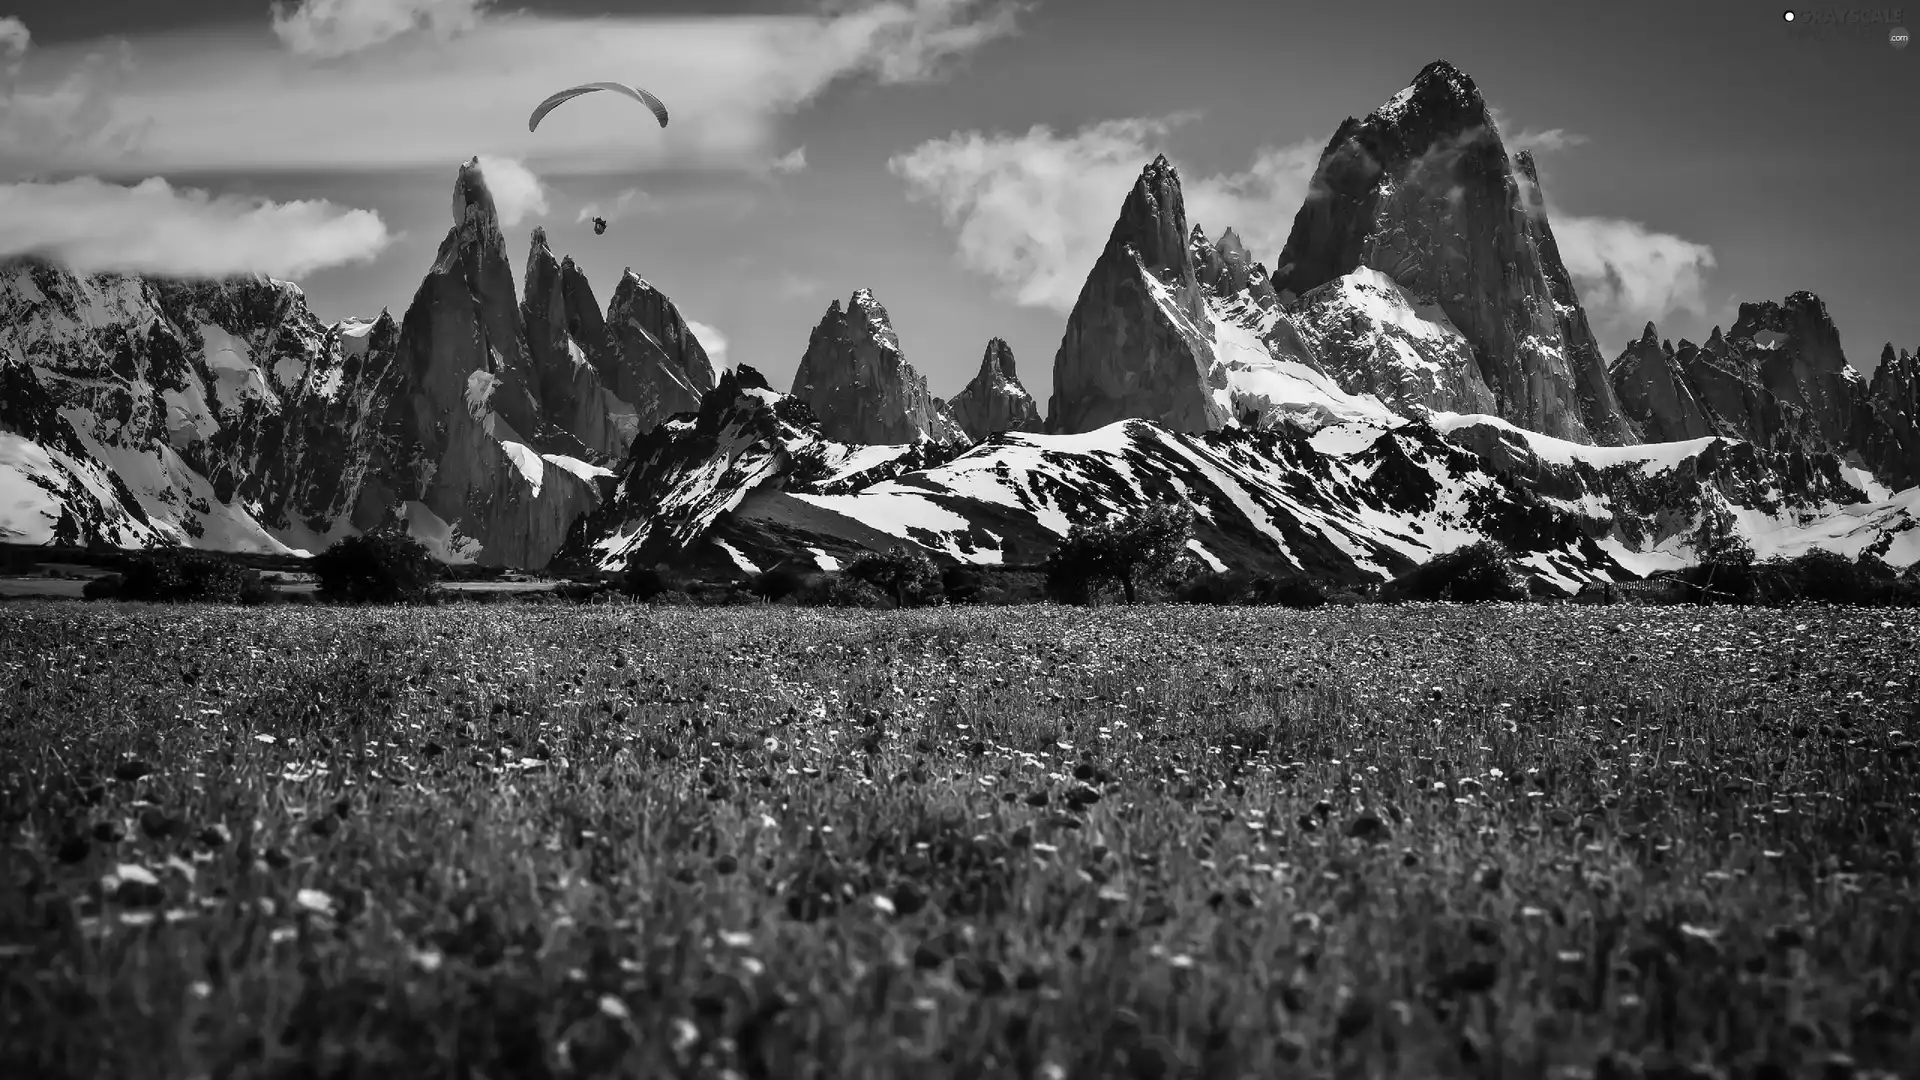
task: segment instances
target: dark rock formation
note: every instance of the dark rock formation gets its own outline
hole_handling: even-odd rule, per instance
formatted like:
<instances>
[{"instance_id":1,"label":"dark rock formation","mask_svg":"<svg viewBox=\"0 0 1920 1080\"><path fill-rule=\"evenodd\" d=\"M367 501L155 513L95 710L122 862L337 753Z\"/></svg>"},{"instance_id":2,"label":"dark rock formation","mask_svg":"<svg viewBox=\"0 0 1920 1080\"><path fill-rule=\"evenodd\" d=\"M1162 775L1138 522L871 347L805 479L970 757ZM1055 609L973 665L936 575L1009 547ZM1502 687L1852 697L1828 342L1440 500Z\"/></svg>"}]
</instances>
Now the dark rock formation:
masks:
<instances>
[{"instance_id":1,"label":"dark rock formation","mask_svg":"<svg viewBox=\"0 0 1920 1080\"><path fill-rule=\"evenodd\" d=\"M353 525L365 532L397 520L448 558L468 558L490 565L541 567L562 542L574 519L597 504L597 493L584 464L564 453L578 441L543 451L537 440L546 426L533 391L535 380L493 201L475 160L461 169L454 198L455 222L400 325L399 359L402 381L382 418L374 456L352 514Z\"/></svg>"},{"instance_id":2,"label":"dark rock formation","mask_svg":"<svg viewBox=\"0 0 1920 1080\"><path fill-rule=\"evenodd\" d=\"M548 424L574 436L593 460L616 461L623 456L639 428L637 410L605 387L592 357L607 347L607 328L589 284L571 258L556 260L543 227L534 228L521 308L539 403Z\"/></svg>"},{"instance_id":3,"label":"dark rock formation","mask_svg":"<svg viewBox=\"0 0 1920 1080\"><path fill-rule=\"evenodd\" d=\"M949 402L949 410L968 438L975 441L1002 431L1040 432L1045 428L1037 406L1017 377L1014 356L1010 347L1003 339L996 337L988 342L979 371L971 382Z\"/></svg>"},{"instance_id":4,"label":"dark rock formation","mask_svg":"<svg viewBox=\"0 0 1920 1080\"><path fill-rule=\"evenodd\" d=\"M1412 84L1365 118L1343 122L1323 153L1305 204L1298 213L1273 278L1283 300L1291 300L1363 266L1380 270L1421 302L1439 306L1467 340L1504 419L1534 430L1584 443L1595 438L1582 407L1577 350L1569 345L1563 325L1583 323L1558 309L1542 243L1548 234L1534 223L1520 192L1521 182L1472 80L1442 60L1422 70ZM1602 429L1619 429L1610 419Z\"/></svg>"},{"instance_id":5,"label":"dark rock formation","mask_svg":"<svg viewBox=\"0 0 1920 1080\"><path fill-rule=\"evenodd\" d=\"M1614 391L1607 364L1591 330L1570 275L1563 262L1548 219L1536 165L1530 152L1520 151L1514 159L1529 224L1574 378L1583 421L1596 442L1607 445L1623 445L1641 441L1641 434L1625 414Z\"/></svg>"},{"instance_id":6,"label":"dark rock formation","mask_svg":"<svg viewBox=\"0 0 1920 1080\"><path fill-rule=\"evenodd\" d=\"M1647 324L1641 339L1628 347L1609 373L1624 412L1638 425L1648 443L1679 442L1716 434L1695 395L1691 379L1671 348L1663 345L1652 322Z\"/></svg>"},{"instance_id":7,"label":"dark rock formation","mask_svg":"<svg viewBox=\"0 0 1920 1080\"><path fill-rule=\"evenodd\" d=\"M1822 300L1805 290L1789 295L1784 302L1741 303L1737 318L1727 337L1733 348L1745 354L1760 376L1759 384L1784 406L1804 411L1819 434L1822 449L1844 456L1855 453L1865 445L1868 388L1866 379L1845 359L1837 330L1833 325Z\"/></svg>"},{"instance_id":8,"label":"dark rock formation","mask_svg":"<svg viewBox=\"0 0 1920 1080\"><path fill-rule=\"evenodd\" d=\"M1869 398L1871 414L1863 449L1868 466L1882 482L1897 490L1920 484L1920 355L1903 350L1897 354L1889 342L1884 348L1870 384Z\"/></svg>"},{"instance_id":9,"label":"dark rock formation","mask_svg":"<svg viewBox=\"0 0 1920 1080\"><path fill-rule=\"evenodd\" d=\"M887 312L868 289L855 291L844 309L836 299L813 331L795 377L791 394L811 407L827 437L841 442L880 445L934 440L943 442L964 438L964 433L947 411L944 403L929 393L925 378L906 361Z\"/></svg>"},{"instance_id":10,"label":"dark rock formation","mask_svg":"<svg viewBox=\"0 0 1920 1080\"><path fill-rule=\"evenodd\" d=\"M1191 229L1190 244L1196 279L1201 286L1219 297L1245 293L1253 305L1263 309L1273 309L1280 305L1266 267L1252 260L1240 238L1231 227L1226 228L1217 242L1210 242L1200 224L1195 223Z\"/></svg>"},{"instance_id":11,"label":"dark rock formation","mask_svg":"<svg viewBox=\"0 0 1920 1080\"><path fill-rule=\"evenodd\" d=\"M1163 155L1144 169L1122 205L1120 215L1068 319L1054 367L1054 386L1048 409L1048 430L1064 433L1087 432L1125 418L1146 418L1176 431L1203 431L1223 427L1231 420L1226 408L1209 392L1208 377L1213 366L1212 325L1188 243L1189 233L1177 173Z\"/></svg>"},{"instance_id":12,"label":"dark rock formation","mask_svg":"<svg viewBox=\"0 0 1920 1080\"><path fill-rule=\"evenodd\" d=\"M607 333L602 348L590 354L600 372L602 382L619 400L633 407L637 432L646 432L673 414L697 409L704 394L716 386L716 373L711 360L671 300L628 267L611 298L605 320Z\"/></svg>"}]
</instances>

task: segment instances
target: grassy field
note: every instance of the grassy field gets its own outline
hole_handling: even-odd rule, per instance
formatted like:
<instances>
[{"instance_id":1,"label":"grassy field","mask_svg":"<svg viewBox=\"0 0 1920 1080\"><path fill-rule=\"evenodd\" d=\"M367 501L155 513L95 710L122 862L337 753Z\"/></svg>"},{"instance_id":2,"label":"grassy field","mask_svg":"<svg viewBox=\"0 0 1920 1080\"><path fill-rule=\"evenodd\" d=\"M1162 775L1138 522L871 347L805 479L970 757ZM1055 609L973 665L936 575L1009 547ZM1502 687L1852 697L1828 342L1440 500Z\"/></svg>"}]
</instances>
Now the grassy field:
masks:
<instances>
[{"instance_id":1,"label":"grassy field","mask_svg":"<svg viewBox=\"0 0 1920 1080\"><path fill-rule=\"evenodd\" d=\"M956 609L898 613L472 606L377 612L15 603L0 608L0 1075L27 1077L1194 1077L1816 1077L1920 1075L1920 904L1912 832L1920 795L1920 612L1539 606L1274 609Z\"/></svg>"}]
</instances>

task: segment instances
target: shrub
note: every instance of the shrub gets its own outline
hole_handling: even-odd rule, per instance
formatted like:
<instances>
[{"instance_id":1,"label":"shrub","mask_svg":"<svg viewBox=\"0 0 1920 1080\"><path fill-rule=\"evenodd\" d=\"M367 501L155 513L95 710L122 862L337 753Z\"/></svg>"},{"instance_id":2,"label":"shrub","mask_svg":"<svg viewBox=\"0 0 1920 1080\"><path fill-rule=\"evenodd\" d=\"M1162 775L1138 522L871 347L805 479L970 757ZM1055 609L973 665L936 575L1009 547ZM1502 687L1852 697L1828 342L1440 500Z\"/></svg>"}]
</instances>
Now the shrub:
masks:
<instances>
[{"instance_id":1,"label":"shrub","mask_svg":"<svg viewBox=\"0 0 1920 1080\"><path fill-rule=\"evenodd\" d=\"M320 595L330 601L346 603L419 603L431 598L442 569L421 543L401 533L378 533L342 538L313 559Z\"/></svg>"},{"instance_id":2,"label":"shrub","mask_svg":"<svg viewBox=\"0 0 1920 1080\"><path fill-rule=\"evenodd\" d=\"M813 578L795 597L804 606L867 608L885 608L893 606L887 596L871 584L843 571L823 573Z\"/></svg>"},{"instance_id":3,"label":"shrub","mask_svg":"<svg viewBox=\"0 0 1920 1080\"><path fill-rule=\"evenodd\" d=\"M1254 604L1275 605L1297 609L1311 609L1328 604L1328 596L1316 583L1304 577L1276 578L1263 575L1254 581L1251 588L1251 599Z\"/></svg>"},{"instance_id":4,"label":"shrub","mask_svg":"<svg viewBox=\"0 0 1920 1080\"><path fill-rule=\"evenodd\" d=\"M1525 600L1528 590L1509 552L1498 541L1484 540L1438 556L1390 581L1380 589L1381 599L1392 601L1445 601L1468 603Z\"/></svg>"},{"instance_id":5,"label":"shrub","mask_svg":"<svg viewBox=\"0 0 1920 1080\"><path fill-rule=\"evenodd\" d=\"M129 557L123 569L116 594L121 599L152 602L260 603L272 597L274 591L262 581L258 572L210 553L174 548L139 552Z\"/></svg>"},{"instance_id":6,"label":"shrub","mask_svg":"<svg viewBox=\"0 0 1920 1080\"><path fill-rule=\"evenodd\" d=\"M635 559L629 561L625 570L618 576L617 585L621 592L638 600L651 602L666 592L688 593L691 584L684 576L665 564L644 564Z\"/></svg>"},{"instance_id":7,"label":"shrub","mask_svg":"<svg viewBox=\"0 0 1920 1080\"><path fill-rule=\"evenodd\" d=\"M1854 560L1825 550L1811 550L1790 559L1774 559L1758 565L1754 572L1760 597L1768 603L1806 602L1843 605L1913 604L1920 600L1920 591L1877 558L1864 553Z\"/></svg>"},{"instance_id":8,"label":"shrub","mask_svg":"<svg viewBox=\"0 0 1920 1080\"><path fill-rule=\"evenodd\" d=\"M754 576L751 587L754 594L769 601L780 601L792 597L805 587L810 576L794 559L785 560Z\"/></svg>"},{"instance_id":9,"label":"shrub","mask_svg":"<svg viewBox=\"0 0 1920 1080\"><path fill-rule=\"evenodd\" d=\"M1047 557L1046 568L1049 595L1071 603L1090 603L1106 588L1118 585L1130 605L1136 600L1139 583L1167 572L1185 551L1192 533L1193 509L1183 502L1174 504L1156 503L1105 521L1073 521L1066 539Z\"/></svg>"},{"instance_id":10,"label":"shrub","mask_svg":"<svg viewBox=\"0 0 1920 1080\"><path fill-rule=\"evenodd\" d=\"M957 565L942 569L940 576L941 590L949 603L960 604L976 604L981 602L986 590L985 578L981 571L969 566Z\"/></svg>"},{"instance_id":11,"label":"shrub","mask_svg":"<svg viewBox=\"0 0 1920 1080\"><path fill-rule=\"evenodd\" d=\"M109 574L92 579L83 587L82 594L86 600L99 600L117 598L120 594L124 579L120 574Z\"/></svg>"},{"instance_id":12,"label":"shrub","mask_svg":"<svg viewBox=\"0 0 1920 1080\"><path fill-rule=\"evenodd\" d=\"M846 573L853 578L863 581L891 597L897 607L919 606L937 602L941 597L941 579L930 559L921 550L895 544L885 552L866 552L855 558L846 568Z\"/></svg>"},{"instance_id":13,"label":"shrub","mask_svg":"<svg viewBox=\"0 0 1920 1080\"><path fill-rule=\"evenodd\" d=\"M1252 600L1252 579L1246 574L1206 570L1188 576L1174 587L1173 594L1176 600L1183 603L1219 606L1245 604Z\"/></svg>"}]
</instances>

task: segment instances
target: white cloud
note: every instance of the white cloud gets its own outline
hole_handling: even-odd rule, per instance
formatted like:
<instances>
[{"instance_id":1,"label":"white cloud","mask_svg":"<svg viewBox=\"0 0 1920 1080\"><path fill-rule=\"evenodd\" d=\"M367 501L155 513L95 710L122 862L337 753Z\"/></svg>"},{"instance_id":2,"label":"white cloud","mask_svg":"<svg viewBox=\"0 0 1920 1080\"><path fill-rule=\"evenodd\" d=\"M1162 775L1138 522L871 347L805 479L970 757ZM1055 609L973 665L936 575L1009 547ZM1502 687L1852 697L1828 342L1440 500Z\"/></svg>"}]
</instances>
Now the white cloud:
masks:
<instances>
[{"instance_id":1,"label":"white cloud","mask_svg":"<svg viewBox=\"0 0 1920 1080\"><path fill-rule=\"evenodd\" d=\"M1558 214L1549 207L1549 219L1563 260L1578 289L1591 324L1607 355L1612 355L1637 336L1648 321L1658 323L1680 310L1706 315L1704 288L1706 272L1717 265L1711 248L1625 219Z\"/></svg>"},{"instance_id":2,"label":"white cloud","mask_svg":"<svg viewBox=\"0 0 1920 1080\"><path fill-rule=\"evenodd\" d=\"M800 146L771 162L770 167L775 173L792 174L803 170L807 167L806 146Z\"/></svg>"},{"instance_id":3,"label":"white cloud","mask_svg":"<svg viewBox=\"0 0 1920 1080\"><path fill-rule=\"evenodd\" d=\"M17 17L0 18L0 55L4 56L4 84L0 86L0 160L15 159L32 171L51 166L55 156L77 152L123 153L144 133L144 126L116 115L113 102L124 90L133 67L132 48L123 40L85 50L69 47L53 52L51 61L35 64L45 77L28 77L32 34Z\"/></svg>"},{"instance_id":4,"label":"white cloud","mask_svg":"<svg viewBox=\"0 0 1920 1080\"><path fill-rule=\"evenodd\" d=\"M729 345L727 338L716 328L707 324L688 319L686 325L705 350L717 370L725 368L727 364Z\"/></svg>"},{"instance_id":5,"label":"white cloud","mask_svg":"<svg viewBox=\"0 0 1920 1080\"><path fill-rule=\"evenodd\" d=\"M385 225L375 212L340 207L324 201L273 202L177 188L158 176L129 187L84 177L57 183L0 184L0 257L31 254L61 260L84 272L119 271L198 277L258 272L284 278L298 277L321 268L372 259L391 242Z\"/></svg>"},{"instance_id":6,"label":"white cloud","mask_svg":"<svg viewBox=\"0 0 1920 1080\"><path fill-rule=\"evenodd\" d=\"M63 90L63 80L90 47L64 44L43 49L45 63L22 79L21 93L39 97L85 90L114 124L144 127L144 137L129 145L41 138L28 143L9 125L0 126L0 169L142 175L183 171L441 169L479 154L523 160L546 176L637 172L672 166L760 171L778 152L781 122L837 81L861 77L894 83L937 78L958 55L1012 31L1018 7L1003 0L869 0L831 14L573 18L487 12L462 34L403 33L374 48L328 57L290 55L271 35L159 34L135 41L138 63L116 81L95 78ZM673 123L660 130L638 103L612 95L589 95L565 104L529 133L524 122L534 105L556 89L593 77L638 78L669 105Z\"/></svg>"},{"instance_id":7,"label":"white cloud","mask_svg":"<svg viewBox=\"0 0 1920 1080\"><path fill-rule=\"evenodd\" d=\"M491 0L294 0L275 0L272 9L272 30L293 53L329 59L354 53L422 29L442 41L460 32L473 29L479 22L481 11Z\"/></svg>"},{"instance_id":8,"label":"white cloud","mask_svg":"<svg viewBox=\"0 0 1920 1080\"><path fill-rule=\"evenodd\" d=\"M516 226L529 216L548 214L547 190L539 178L519 160L482 155L479 162L487 188L494 200L501 224L508 227Z\"/></svg>"},{"instance_id":9,"label":"white cloud","mask_svg":"<svg viewBox=\"0 0 1920 1080\"><path fill-rule=\"evenodd\" d=\"M938 206L949 226L955 228L961 264L995 279L1018 304L1070 311L1108 236L1128 191L1172 128L1192 118L1192 113L1168 117L1111 120L1092 124L1066 136L1040 125L1019 136L965 132L929 142L890 160L888 167L908 184L910 196ZM1271 263L1282 247L1305 195L1320 151L1319 143L1305 142L1260 151L1244 171L1197 178L1181 177L1189 224L1200 223L1212 237L1232 226L1256 259Z\"/></svg>"},{"instance_id":10,"label":"white cloud","mask_svg":"<svg viewBox=\"0 0 1920 1080\"><path fill-rule=\"evenodd\" d=\"M1590 142L1587 136L1557 127L1538 132L1524 129L1515 130L1511 135L1505 133L1514 126L1509 116L1500 109L1490 107L1488 111L1497 131L1501 132L1503 145L1511 154L1523 151L1542 152L1557 152Z\"/></svg>"},{"instance_id":11,"label":"white cloud","mask_svg":"<svg viewBox=\"0 0 1920 1080\"><path fill-rule=\"evenodd\" d=\"M13 16L0 17L0 52L9 62L17 62L24 57L30 45L31 35L29 30L22 20Z\"/></svg>"}]
</instances>

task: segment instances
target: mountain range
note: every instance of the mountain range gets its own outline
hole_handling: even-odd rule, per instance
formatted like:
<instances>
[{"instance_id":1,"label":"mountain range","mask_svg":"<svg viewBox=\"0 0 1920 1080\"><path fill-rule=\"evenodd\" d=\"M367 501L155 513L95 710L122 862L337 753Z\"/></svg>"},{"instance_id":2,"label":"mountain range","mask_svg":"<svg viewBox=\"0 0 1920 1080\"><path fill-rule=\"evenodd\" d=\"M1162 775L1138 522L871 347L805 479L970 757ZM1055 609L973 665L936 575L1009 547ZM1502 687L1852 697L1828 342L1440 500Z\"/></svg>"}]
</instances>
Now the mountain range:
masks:
<instances>
[{"instance_id":1,"label":"mountain range","mask_svg":"<svg viewBox=\"0 0 1920 1080\"><path fill-rule=\"evenodd\" d=\"M1920 559L1920 360L1886 345L1870 381L1848 363L1823 302L1808 293L1746 304L1704 343L1664 341L1653 326L1610 362L1603 356L1557 246L1532 157L1509 153L1473 80L1442 60L1370 114L1338 125L1271 271L1225 226L1213 237L1187 217L1178 172L1163 156L1143 166L1065 324L1044 417L1003 339L989 337L977 376L951 401L932 396L872 290L834 301L810 335L789 392L780 394L750 364L720 372L671 300L628 269L602 309L586 276L536 229L517 292L497 212L476 158L458 170L447 237L403 316L321 324L296 285L260 277L205 281L77 272L41 259L0 266L0 540L312 552L351 532L404 528L444 559L533 568L667 560L740 575L792 560L831 570L860 552L905 541L947 562L1035 563L1077 517L1179 496L1196 506L1195 556L1213 566L1374 580L1483 536L1504 541L1539 580L1566 589L1685 564L1703 524L1724 523L1767 554L1822 548L1907 565Z\"/></svg>"}]
</instances>

